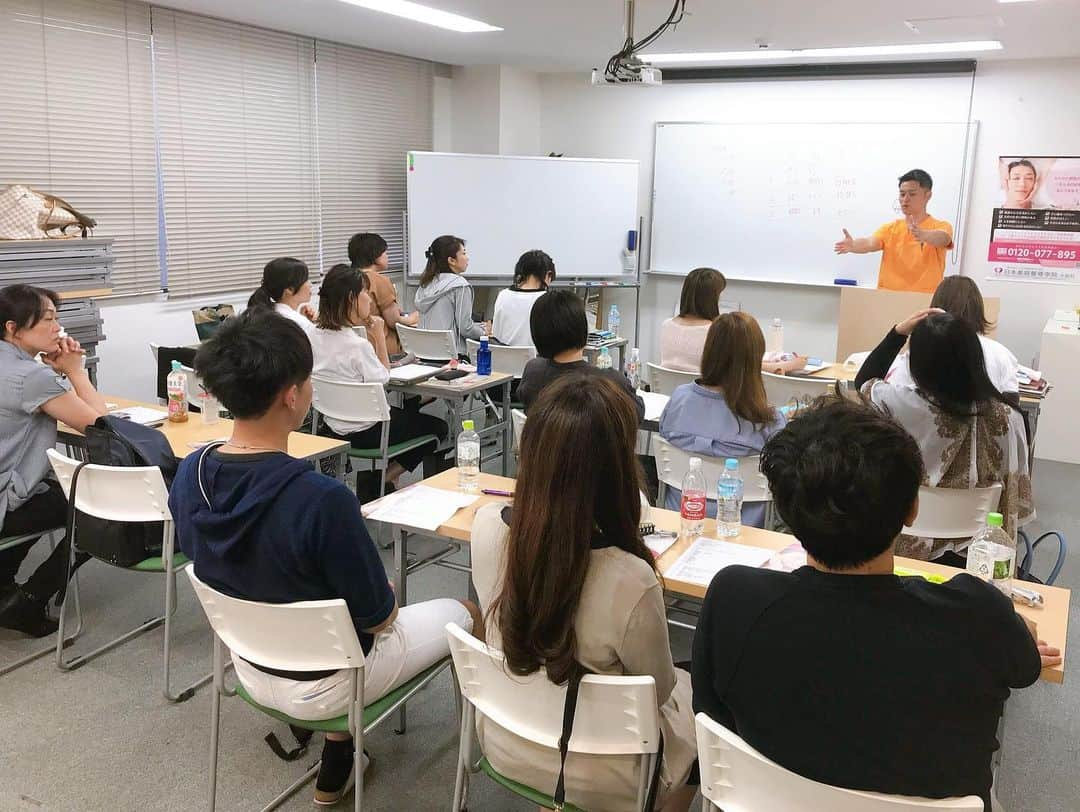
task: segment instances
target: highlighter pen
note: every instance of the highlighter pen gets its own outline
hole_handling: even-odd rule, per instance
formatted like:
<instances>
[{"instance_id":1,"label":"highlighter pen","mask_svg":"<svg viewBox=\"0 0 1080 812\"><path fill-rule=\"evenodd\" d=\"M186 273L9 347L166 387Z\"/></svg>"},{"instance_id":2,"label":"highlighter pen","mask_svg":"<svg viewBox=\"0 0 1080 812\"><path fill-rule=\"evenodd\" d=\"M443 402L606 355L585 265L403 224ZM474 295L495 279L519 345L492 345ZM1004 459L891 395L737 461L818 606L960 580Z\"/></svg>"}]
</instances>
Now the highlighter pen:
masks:
<instances>
[{"instance_id":1,"label":"highlighter pen","mask_svg":"<svg viewBox=\"0 0 1080 812\"><path fill-rule=\"evenodd\" d=\"M480 493L487 495L505 497L513 497L513 492L503 490L495 489L482 489Z\"/></svg>"}]
</instances>

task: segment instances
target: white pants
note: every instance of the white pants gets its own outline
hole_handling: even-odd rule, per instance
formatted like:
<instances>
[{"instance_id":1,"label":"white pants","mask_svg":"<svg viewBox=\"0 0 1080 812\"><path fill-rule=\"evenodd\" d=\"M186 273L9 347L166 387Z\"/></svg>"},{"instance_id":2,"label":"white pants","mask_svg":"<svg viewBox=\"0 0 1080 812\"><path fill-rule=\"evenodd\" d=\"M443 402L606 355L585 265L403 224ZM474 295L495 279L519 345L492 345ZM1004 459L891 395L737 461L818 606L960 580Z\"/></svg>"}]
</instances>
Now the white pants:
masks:
<instances>
[{"instance_id":1,"label":"white pants","mask_svg":"<svg viewBox=\"0 0 1080 812\"><path fill-rule=\"evenodd\" d=\"M473 623L471 614L459 601L444 598L403 606L393 624L375 636L373 647L365 659L364 684L364 705L370 705L449 654L449 648L445 628L452 621L471 633ZM232 658L239 681L256 702L302 720L324 720L343 715L352 699L349 672L344 670L322 679L307 681L298 681L265 673L234 654Z\"/></svg>"}]
</instances>

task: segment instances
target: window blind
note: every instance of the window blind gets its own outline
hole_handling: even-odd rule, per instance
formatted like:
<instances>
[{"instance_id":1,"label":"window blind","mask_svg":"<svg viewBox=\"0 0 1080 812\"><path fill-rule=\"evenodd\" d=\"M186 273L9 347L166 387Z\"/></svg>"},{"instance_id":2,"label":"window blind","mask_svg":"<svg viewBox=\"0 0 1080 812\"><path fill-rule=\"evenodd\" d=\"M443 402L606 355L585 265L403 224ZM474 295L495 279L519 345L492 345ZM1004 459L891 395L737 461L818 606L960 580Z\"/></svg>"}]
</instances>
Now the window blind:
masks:
<instances>
[{"instance_id":1,"label":"window blind","mask_svg":"<svg viewBox=\"0 0 1080 812\"><path fill-rule=\"evenodd\" d=\"M156 8L152 11L160 147L164 190L164 211L170 292L182 294L251 290L258 285L264 263L277 256L294 256L317 268L317 210L315 192L314 42L310 39Z\"/></svg>"},{"instance_id":2,"label":"window blind","mask_svg":"<svg viewBox=\"0 0 1080 812\"><path fill-rule=\"evenodd\" d=\"M391 269L403 267L404 244L402 213L406 207L405 155L408 150L431 150L433 134L433 63L399 56L320 41L316 42L316 75L318 122L319 205L321 217L320 269L327 270L335 263L347 261L347 242L354 233L373 230L387 239Z\"/></svg>"},{"instance_id":3,"label":"window blind","mask_svg":"<svg viewBox=\"0 0 1080 812\"><path fill-rule=\"evenodd\" d=\"M74 0L0 0L0 54L4 54L4 109L0 117L0 184L21 183L58 195L98 221L94 236L114 238L113 289L120 294L158 288L157 238L158 234L154 161L149 6L120 0L93 2Z\"/></svg>"}]
</instances>

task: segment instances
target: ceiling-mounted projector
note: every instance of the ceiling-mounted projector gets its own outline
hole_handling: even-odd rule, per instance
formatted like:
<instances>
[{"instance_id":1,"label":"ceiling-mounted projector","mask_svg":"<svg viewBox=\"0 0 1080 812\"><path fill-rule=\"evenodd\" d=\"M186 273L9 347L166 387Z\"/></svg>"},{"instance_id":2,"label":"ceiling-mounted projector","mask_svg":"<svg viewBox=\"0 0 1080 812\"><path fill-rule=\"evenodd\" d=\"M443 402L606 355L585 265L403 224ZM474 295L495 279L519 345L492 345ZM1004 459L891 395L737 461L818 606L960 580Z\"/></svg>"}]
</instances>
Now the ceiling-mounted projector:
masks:
<instances>
[{"instance_id":1,"label":"ceiling-mounted projector","mask_svg":"<svg viewBox=\"0 0 1080 812\"><path fill-rule=\"evenodd\" d=\"M626 0L625 29L625 38L622 48L609 59L602 74L598 68L593 68L591 79L593 85L613 84L644 85L656 86L662 84L662 73L659 69L643 62L637 55L639 51L653 44L665 31L678 25L685 15L685 0L674 0L673 7L666 20L655 30L641 40L635 42L634 35L635 0Z\"/></svg>"}]
</instances>

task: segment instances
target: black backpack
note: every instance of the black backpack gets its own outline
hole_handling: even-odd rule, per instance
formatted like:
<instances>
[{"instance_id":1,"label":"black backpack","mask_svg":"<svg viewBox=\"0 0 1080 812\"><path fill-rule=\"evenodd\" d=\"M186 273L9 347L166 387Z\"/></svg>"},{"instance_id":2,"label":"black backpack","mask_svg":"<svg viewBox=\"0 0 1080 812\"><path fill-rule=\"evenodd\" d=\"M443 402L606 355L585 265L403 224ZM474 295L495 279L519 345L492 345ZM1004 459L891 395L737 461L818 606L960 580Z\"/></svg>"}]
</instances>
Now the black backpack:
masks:
<instances>
[{"instance_id":1,"label":"black backpack","mask_svg":"<svg viewBox=\"0 0 1080 812\"><path fill-rule=\"evenodd\" d=\"M114 416L103 416L86 429L87 460L74 471L71 489L73 495L77 490L79 474L83 465L90 463L119 467L156 466L161 469L166 486L171 486L179 465L166 436L156 429ZM69 504L70 522L77 526L76 548L119 567L129 567L162 552L163 522L133 523L101 519L74 509L74 498Z\"/></svg>"}]
</instances>

